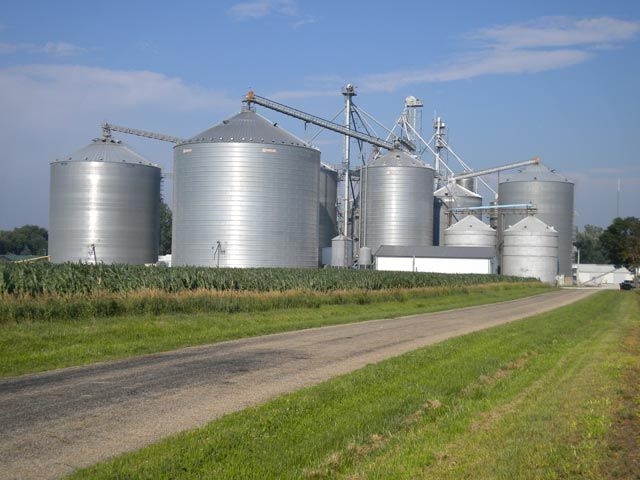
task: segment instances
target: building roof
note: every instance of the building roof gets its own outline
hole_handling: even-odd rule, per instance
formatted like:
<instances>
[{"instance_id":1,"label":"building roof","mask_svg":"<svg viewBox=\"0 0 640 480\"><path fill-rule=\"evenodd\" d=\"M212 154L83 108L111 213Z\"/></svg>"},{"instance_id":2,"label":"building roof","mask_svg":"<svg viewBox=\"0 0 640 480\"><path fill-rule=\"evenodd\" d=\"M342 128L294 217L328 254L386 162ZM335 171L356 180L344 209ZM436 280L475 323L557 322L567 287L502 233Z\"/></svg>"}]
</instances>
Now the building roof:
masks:
<instances>
[{"instance_id":1,"label":"building roof","mask_svg":"<svg viewBox=\"0 0 640 480\"><path fill-rule=\"evenodd\" d=\"M219 123L187 140L185 143L205 142L208 143L258 143L301 146L311 148L304 141L279 127L277 125L251 110L244 110L234 116Z\"/></svg>"},{"instance_id":2,"label":"building roof","mask_svg":"<svg viewBox=\"0 0 640 480\"><path fill-rule=\"evenodd\" d=\"M382 245L375 254L376 257L408 257L431 258L453 258L476 259L492 259L497 256L495 248L489 247L479 247L437 246L400 246Z\"/></svg>"}]
</instances>

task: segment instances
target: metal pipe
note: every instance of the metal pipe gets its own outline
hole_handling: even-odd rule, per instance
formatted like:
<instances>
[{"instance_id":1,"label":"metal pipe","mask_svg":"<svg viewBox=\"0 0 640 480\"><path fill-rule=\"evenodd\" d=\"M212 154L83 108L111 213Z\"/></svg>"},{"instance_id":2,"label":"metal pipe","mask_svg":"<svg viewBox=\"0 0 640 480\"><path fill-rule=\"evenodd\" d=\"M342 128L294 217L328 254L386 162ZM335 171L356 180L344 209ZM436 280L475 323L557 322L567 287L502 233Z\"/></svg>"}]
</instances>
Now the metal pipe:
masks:
<instances>
[{"instance_id":1,"label":"metal pipe","mask_svg":"<svg viewBox=\"0 0 640 480\"><path fill-rule=\"evenodd\" d=\"M184 143L188 140L177 137L149 131L126 127L108 123L103 123L101 126L103 130L103 138L110 138L112 131L153 139L176 144Z\"/></svg>"},{"instance_id":2,"label":"metal pipe","mask_svg":"<svg viewBox=\"0 0 640 480\"><path fill-rule=\"evenodd\" d=\"M535 158L528 160L490 168L481 170L468 172L450 177L450 181L454 182L454 181L481 176L505 170L517 168L522 166L533 165L531 164L537 165L540 161L539 157L535 157Z\"/></svg>"},{"instance_id":3,"label":"metal pipe","mask_svg":"<svg viewBox=\"0 0 640 480\"><path fill-rule=\"evenodd\" d=\"M351 137L345 134L344 139L344 159L343 163L344 175L343 179L344 183L344 207L343 230L343 235L348 238L349 235L348 229L349 219L349 208L350 196L349 187L350 153L350 143ZM350 131L351 123L352 97L356 95L354 88L352 84L348 84L343 90L343 94L345 98L345 128Z\"/></svg>"},{"instance_id":4,"label":"metal pipe","mask_svg":"<svg viewBox=\"0 0 640 480\"><path fill-rule=\"evenodd\" d=\"M523 204L497 205L482 206L470 207L461 207L451 208L450 211L454 212L475 210L480 211L494 210L513 209L531 209L535 208L534 203L527 203Z\"/></svg>"},{"instance_id":5,"label":"metal pipe","mask_svg":"<svg viewBox=\"0 0 640 480\"><path fill-rule=\"evenodd\" d=\"M253 103L301 120L344 135L348 135L359 140L390 150L399 147L411 152L415 151L416 147L405 139L401 138L394 139L394 141L386 141L368 134L351 129L344 126L301 111L291 107L257 95L253 91L249 91L243 101L249 105ZM348 85L353 90L353 85ZM343 94L348 89L344 88Z\"/></svg>"}]
</instances>

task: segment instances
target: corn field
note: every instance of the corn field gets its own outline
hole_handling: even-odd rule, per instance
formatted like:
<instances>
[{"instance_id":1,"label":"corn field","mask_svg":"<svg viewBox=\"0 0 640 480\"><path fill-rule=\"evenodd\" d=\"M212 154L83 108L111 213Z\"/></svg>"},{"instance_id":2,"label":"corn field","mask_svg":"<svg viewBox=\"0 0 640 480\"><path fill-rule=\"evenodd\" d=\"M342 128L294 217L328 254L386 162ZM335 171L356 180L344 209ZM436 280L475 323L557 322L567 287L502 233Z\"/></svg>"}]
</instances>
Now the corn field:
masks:
<instances>
[{"instance_id":1,"label":"corn field","mask_svg":"<svg viewBox=\"0 0 640 480\"><path fill-rule=\"evenodd\" d=\"M402 288L445 287L456 287L499 282L522 282L522 278L493 275L463 274L442 274L339 269L281 269L272 268L250 269L219 269L203 267L155 267L120 265L100 265L31 263L33 264L0 264L0 296L22 296L37 297L42 295L71 296L110 293L126 293L144 290L156 290L174 293L198 290L230 291L277 292L293 290L303 290L321 292L358 289L363 290L376 290Z\"/></svg>"}]
</instances>

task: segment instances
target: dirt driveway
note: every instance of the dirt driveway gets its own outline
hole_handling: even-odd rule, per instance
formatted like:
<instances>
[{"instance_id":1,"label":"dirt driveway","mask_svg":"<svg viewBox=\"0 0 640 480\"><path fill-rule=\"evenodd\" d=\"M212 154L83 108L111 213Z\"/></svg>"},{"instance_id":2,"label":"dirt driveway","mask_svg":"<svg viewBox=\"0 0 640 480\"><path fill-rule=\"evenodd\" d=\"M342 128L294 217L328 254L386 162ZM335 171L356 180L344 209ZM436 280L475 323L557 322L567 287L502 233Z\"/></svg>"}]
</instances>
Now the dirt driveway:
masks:
<instances>
[{"instance_id":1,"label":"dirt driveway","mask_svg":"<svg viewBox=\"0 0 640 480\"><path fill-rule=\"evenodd\" d=\"M437 313L314 329L227 342L118 361L0 380L0 477L8 479L40 479L57 478L79 467L90 465L123 452L140 448L171 434L202 425L223 415L356 369L449 338L529 316L563 306L586 297L594 290L562 290L531 298Z\"/></svg>"}]
</instances>

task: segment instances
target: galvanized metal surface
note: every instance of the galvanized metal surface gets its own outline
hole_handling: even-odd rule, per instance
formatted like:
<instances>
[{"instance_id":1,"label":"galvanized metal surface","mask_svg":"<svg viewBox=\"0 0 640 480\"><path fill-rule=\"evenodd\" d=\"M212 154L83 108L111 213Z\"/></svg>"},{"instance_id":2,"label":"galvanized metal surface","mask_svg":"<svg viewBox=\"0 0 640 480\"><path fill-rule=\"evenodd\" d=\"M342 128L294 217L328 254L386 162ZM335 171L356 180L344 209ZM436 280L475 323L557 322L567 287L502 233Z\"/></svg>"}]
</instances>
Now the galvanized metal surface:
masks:
<instances>
[{"instance_id":1,"label":"galvanized metal surface","mask_svg":"<svg viewBox=\"0 0 640 480\"><path fill-rule=\"evenodd\" d=\"M368 266L372 265L372 252L371 248L367 247L362 247L359 249L358 264L361 266Z\"/></svg>"},{"instance_id":2,"label":"galvanized metal surface","mask_svg":"<svg viewBox=\"0 0 640 480\"><path fill-rule=\"evenodd\" d=\"M495 249L497 242L497 232L489 226L470 214L444 231L444 246L451 246L491 247Z\"/></svg>"},{"instance_id":3,"label":"galvanized metal surface","mask_svg":"<svg viewBox=\"0 0 640 480\"><path fill-rule=\"evenodd\" d=\"M321 165L319 180L319 249L331 247L333 237L337 236L337 212L336 208L338 175L335 169L326 165Z\"/></svg>"},{"instance_id":4,"label":"galvanized metal surface","mask_svg":"<svg viewBox=\"0 0 640 480\"><path fill-rule=\"evenodd\" d=\"M455 214L449 215L449 210L453 208L461 208L478 207L482 206L482 196L456 183L452 183L444 186L434 192L434 245L444 245L444 231L451 226L449 222L455 223L464 216ZM480 211L476 217L481 218Z\"/></svg>"},{"instance_id":5,"label":"galvanized metal surface","mask_svg":"<svg viewBox=\"0 0 640 480\"><path fill-rule=\"evenodd\" d=\"M559 235L558 251L559 273L568 276L572 275L573 214L574 210L574 183L566 178L550 170L543 165L525 167L522 171L507 175L500 180L498 191L500 205L532 202L537 208L537 217L548 225L553 226ZM500 229L504 230L524 217L522 214L505 214Z\"/></svg>"},{"instance_id":6,"label":"galvanized metal surface","mask_svg":"<svg viewBox=\"0 0 640 480\"><path fill-rule=\"evenodd\" d=\"M370 247L374 253L382 245L433 245L433 190L434 170L403 152L391 151L361 169L361 214L360 245Z\"/></svg>"},{"instance_id":7,"label":"galvanized metal surface","mask_svg":"<svg viewBox=\"0 0 640 480\"><path fill-rule=\"evenodd\" d=\"M161 170L119 142L100 139L63 160L50 163L49 253L54 263L71 262L93 262L95 249L95 261L109 264L114 263L140 264L156 263L158 255Z\"/></svg>"},{"instance_id":8,"label":"galvanized metal surface","mask_svg":"<svg viewBox=\"0 0 640 480\"><path fill-rule=\"evenodd\" d=\"M277 122L272 122L253 111L248 110L244 110L234 116L219 123L187 140L184 144L196 143L200 142L205 143L246 143L265 144L298 146L307 147L306 143L301 139L277 126Z\"/></svg>"},{"instance_id":9,"label":"galvanized metal surface","mask_svg":"<svg viewBox=\"0 0 640 480\"><path fill-rule=\"evenodd\" d=\"M338 235L332 239L331 264L332 267L343 268L350 268L353 263L353 240L343 235Z\"/></svg>"},{"instance_id":10,"label":"galvanized metal surface","mask_svg":"<svg viewBox=\"0 0 640 480\"><path fill-rule=\"evenodd\" d=\"M318 203L318 187L320 167L320 153L316 150L298 144L295 137L278 128L254 112L243 112L195 137L192 143L185 143L174 147L173 265L193 265L231 267L317 267L319 254Z\"/></svg>"},{"instance_id":11,"label":"galvanized metal surface","mask_svg":"<svg viewBox=\"0 0 640 480\"><path fill-rule=\"evenodd\" d=\"M558 244L559 234L553 227L532 216L528 216L506 230L503 235L502 274L508 275L537 278L546 283L554 283L558 272Z\"/></svg>"}]
</instances>

